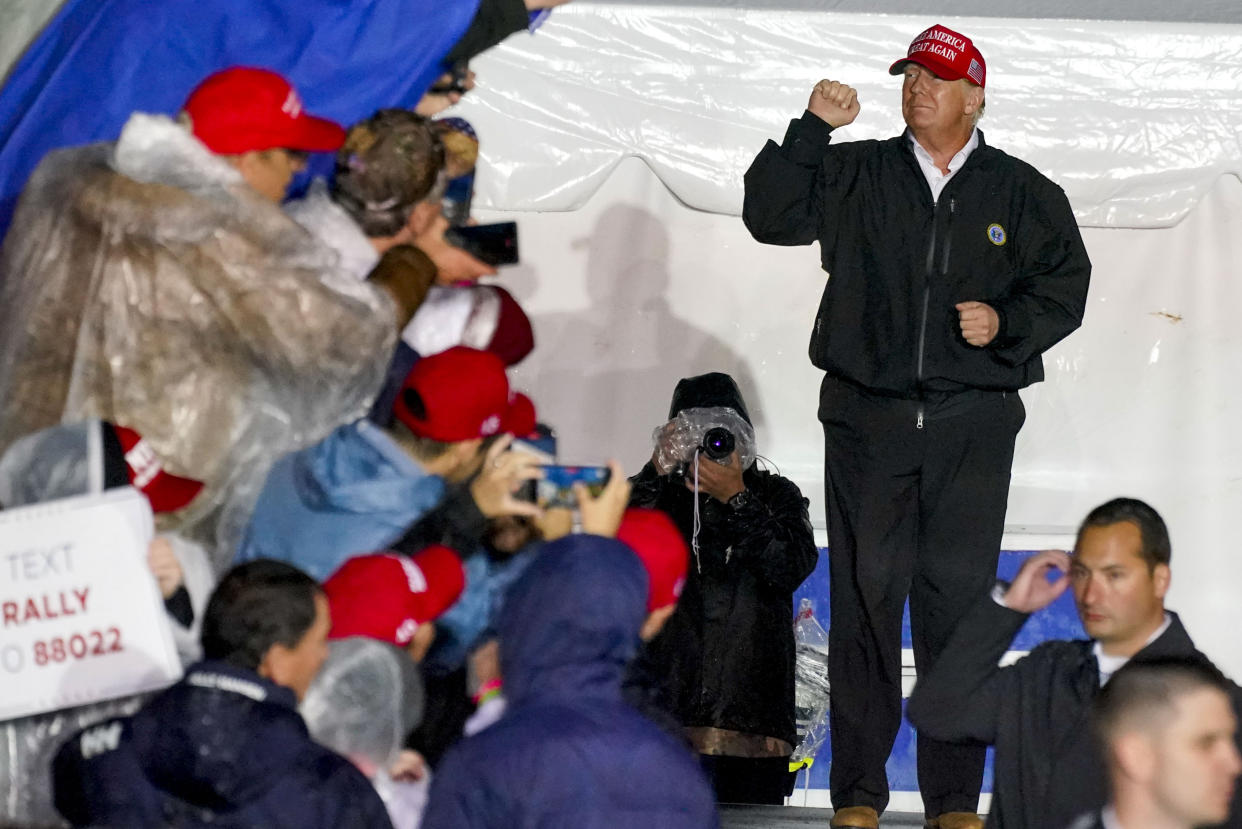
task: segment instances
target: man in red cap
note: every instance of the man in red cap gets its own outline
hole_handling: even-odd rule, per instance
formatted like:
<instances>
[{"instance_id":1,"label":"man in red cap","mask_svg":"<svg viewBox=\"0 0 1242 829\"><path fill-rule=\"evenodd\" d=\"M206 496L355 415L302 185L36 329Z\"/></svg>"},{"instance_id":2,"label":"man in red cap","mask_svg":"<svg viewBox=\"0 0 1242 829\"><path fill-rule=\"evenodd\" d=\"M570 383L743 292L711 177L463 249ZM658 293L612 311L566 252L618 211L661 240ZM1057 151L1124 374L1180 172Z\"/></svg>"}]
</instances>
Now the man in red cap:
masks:
<instances>
[{"instance_id":1,"label":"man in red cap","mask_svg":"<svg viewBox=\"0 0 1242 829\"><path fill-rule=\"evenodd\" d=\"M465 575L461 560L453 550L435 544L412 556L379 553L350 558L323 584L332 615L331 639L364 636L386 642L408 650L413 661L421 662L434 638L433 621L456 601L465 587Z\"/></svg>"},{"instance_id":2,"label":"man in red cap","mask_svg":"<svg viewBox=\"0 0 1242 829\"><path fill-rule=\"evenodd\" d=\"M508 450L512 434L525 434L535 427L535 411L530 399L511 390L500 359L490 353L460 346L416 362L393 406L393 423L383 430L365 418L342 426L318 443L280 459L271 468L237 554L237 561L271 558L291 562L318 579L327 578L349 558L380 549L390 549L421 516L441 502L448 486L468 483L471 496L484 516L538 513L535 505L517 500L513 494L520 482L538 476L534 455Z\"/></svg>"},{"instance_id":3,"label":"man in red cap","mask_svg":"<svg viewBox=\"0 0 1242 829\"><path fill-rule=\"evenodd\" d=\"M392 302L373 286L339 277L333 256L279 209L286 187L308 152L335 150L345 138L340 126L309 114L295 89L281 76L262 68L235 67L212 74L188 94L179 117L135 112L115 143L55 151L45 159L28 184L0 260L0 450L14 439L57 423L97 415L140 432L170 472L203 480L204 491L174 523L220 553L234 548L241 515L273 459L360 415L379 386L398 330Z\"/></svg>"},{"instance_id":4,"label":"man in red cap","mask_svg":"<svg viewBox=\"0 0 1242 829\"><path fill-rule=\"evenodd\" d=\"M885 765L901 720L901 621L908 593L916 664L921 674L932 666L959 619L993 584L1003 528L1014 442L1026 415L1017 390L1043 379L1042 353L1080 326L1091 267L1067 199L1060 188L1029 166L986 144L976 125L985 105L986 62L970 38L937 24L919 34L889 72L902 77L903 134L888 140L829 144L832 132L853 122L861 110L857 91L835 80L816 83L805 114L791 123L782 145L769 140L745 176L744 219L754 238L769 244L798 245L820 241L822 267L831 274L816 317L810 347L811 360L824 371L819 414L825 433L826 493L832 592L830 637L833 826L875 827L889 799ZM919 781L929 825L945 829L980 826L975 813L984 764L984 748L940 742L918 735Z\"/></svg>"},{"instance_id":5,"label":"man in red cap","mask_svg":"<svg viewBox=\"0 0 1242 829\"><path fill-rule=\"evenodd\" d=\"M225 158L241 175L248 185L263 197L277 204L283 201L294 174L304 167L307 152L333 152L344 143L345 132L339 124L308 114L297 92L289 82L274 72L246 67L235 67L211 75L192 91L184 105L182 115L194 136L211 152Z\"/></svg>"}]
</instances>

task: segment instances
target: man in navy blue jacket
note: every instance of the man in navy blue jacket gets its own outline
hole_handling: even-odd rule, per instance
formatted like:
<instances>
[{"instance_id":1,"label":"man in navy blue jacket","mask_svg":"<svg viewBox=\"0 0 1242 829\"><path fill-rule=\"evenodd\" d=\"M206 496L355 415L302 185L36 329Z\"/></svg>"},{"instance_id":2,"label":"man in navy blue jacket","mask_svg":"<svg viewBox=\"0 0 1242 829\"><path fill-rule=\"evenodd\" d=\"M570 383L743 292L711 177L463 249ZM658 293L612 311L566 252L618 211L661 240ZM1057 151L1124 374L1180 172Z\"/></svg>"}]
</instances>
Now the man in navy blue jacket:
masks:
<instances>
[{"instance_id":1,"label":"man in navy blue jacket","mask_svg":"<svg viewBox=\"0 0 1242 829\"><path fill-rule=\"evenodd\" d=\"M144 827L269 827L382 828L391 826L384 804L367 779L349 761L312 741L296 706L325 660L330 619L327 602L316 582L290 564L261 559L240 566L226 574L208 604L201 636L205 661L189 669L184 679L159 695L133 717L102 722L71 737L60 750L53 765L55 807L75 826Z\"/></svg>"},{"instance_id":2,"label":"man in navy blue jacket","mask_svg":"<svg viewBox=\"0 0 1242 829\"><path fill-rule=\"evenodd\" d=\"M646 610L648 576L635 553L621 542L592 535L575 535L547 544L510 590L499 619L501 671L509 710L499 722L447 752L433 782L423 829L467 829L572 826L576 829L661 829L718 827L712 791L691 752L621 700L621 681L626 664L634 654Z\"/></svg>"}]
</instances>

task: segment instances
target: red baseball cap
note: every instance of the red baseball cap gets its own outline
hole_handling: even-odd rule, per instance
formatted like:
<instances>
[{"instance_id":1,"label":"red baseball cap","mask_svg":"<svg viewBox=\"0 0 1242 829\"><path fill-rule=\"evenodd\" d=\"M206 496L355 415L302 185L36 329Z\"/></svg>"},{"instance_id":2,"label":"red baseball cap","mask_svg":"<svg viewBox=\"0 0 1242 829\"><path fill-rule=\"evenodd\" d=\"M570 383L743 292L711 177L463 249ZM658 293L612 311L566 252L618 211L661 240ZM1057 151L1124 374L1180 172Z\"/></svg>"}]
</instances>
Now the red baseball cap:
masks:
<instances>
[{"instance_id":1,"label":"red baseball cap","mask_svg":"<svg viewBox=\"0 0 1242 829\"><path fill-rule=\"evenodd\" d=\"M187 506L205 486L199 481L165 472L159 459L147 441L135 431L126 427L105 423L105 427L111 428L119 442L124 455L125 468L131 484L147 497L154 512L159 513L173 512Z\"/></svg>"},{"instance_id":2,"label":"red baseball cap","mask_svg":"<svg viewBox=\"0 0 1242 829\"><path fill-rule=\"evenodd\" d=\"M430 546L412 557L395 554L373 554L348 559L322 586L328 600L332 622L330 638L337 639L353 636L364 636L404 647L410 642L418 625L435 619L453 604L464 590L465 576L461 561L455 552L443 546Z\"/></svg>"},{"instance_id":3,"label":"red baseball cap","mask_svg":"<svg viewBox=\"0 0 1242 829\"><path fill-rule=\"evenodd\" d=\"M937 24L918 35L912 42L905 57L894 62L889 70L892 75L901 74L909 61L918 64L933 72L938 78L948 80L966 79L981 87L985 86L986 64L982 55L970 39L959 33Z\"/></svg>"},{"instance_id":4,"label":"red baseball cap","mask_svg":"<svg viewBox=\"0 0 1242 829\"><path fill-rule=\"evenodd\" d=\"M416 361L394 403L394 415L416 435L443 442L454 442L480 438L502 433L527 434L534 429L536 418L534 405L529 398L510 389L501 358L491 352L458 346Z\"/></svg>"},{"instance_id":5,"label":"red baseball cap","mask_svg":"<svg viewBox=\"0 0 1242 829\"><path fill-rule=\"evenodd\" d=\"M526 357L534 349L534 334L530 320L514 297L505 289L497 285L483 286L497 295L500 305L495 331L485 348L500 357L506 366L513 366Z\"/></svg>"},{"instance_id":6,"label":"red baseball cap","mask_svg":"<svg viewBox=\"0 0 1242 829\"><path fill-rule=\"evenodd\" d=\"M215 154L229 155L279 148L311 152L336 151L345 141L345 131L339 124L306 113L299 95L290 83L277 73L262 68L234 67L210 75L191 92L182 109L191 119L191 132Z\"/></svg>"},{"instance_id":7,"label":"red baseball cap","mask_svg":"<svg viewBox=\"0 0 1242 829\"><path fill-rule=\"evenodd\" d=\"M689 554L683 537L668 515L657 510L645 508L631 508L625 512L615 537L635 551L648 574L649 580L648 612L673 604L679 599L685 582Z\"/></svg>"}]
</instances>

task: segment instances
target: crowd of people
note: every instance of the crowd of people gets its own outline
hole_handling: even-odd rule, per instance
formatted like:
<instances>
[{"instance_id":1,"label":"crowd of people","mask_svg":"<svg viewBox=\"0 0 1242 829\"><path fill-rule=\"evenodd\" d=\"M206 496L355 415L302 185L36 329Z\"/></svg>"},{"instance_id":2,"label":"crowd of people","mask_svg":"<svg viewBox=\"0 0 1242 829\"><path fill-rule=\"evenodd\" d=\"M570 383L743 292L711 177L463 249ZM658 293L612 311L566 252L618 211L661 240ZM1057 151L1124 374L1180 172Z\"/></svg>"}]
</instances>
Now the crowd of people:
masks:
<instances>
[{"instance_id":1,"label":"crowd of people","mask_svg":"<svg viewBox=\"0 0 1242 829\"><path fill-rule=\"evenodd\" d=\"M82 826L715 827L718 803L780 804L793 788L795 648L791 598L819 561L807 500L793 482L766 467L741 389L727 373L690 375L675 386L666 423L654 424L650 461L630 480L615 461L601 486L572 485L572 506L541 499L551 433L506 373L535 348L533 325L510 294L481 280L496 269L452 242L449 225L469 222L469 184L481 140L463 120L435 117L475 84L463 63L559 0L485 0L417 108L382 108L348 128L307 112L289 80L264 68L225 66L190 89L176 117L135 112L114 143L53 151L30 176L0 254L0 504L5 510L131 485L149 500L157 529L147 557L185 673L166 691L75 711L52 711L4 724L31 755L9 821ZM919 35L896 64L907 131L891 141L830 144L831 132L859 114L854 89L822 80L781 144L769 142L746 175L745 223L759 241L820 245L831 278L815 322L811 356L822 370L831 583L832 826L876 829L889 800L885 766L902 713L899 649L902 607L909 597L919 679L906 712L918 731L918 776L931 829L977 828L985 746L996 747L995 784L988 825L1008 829L1242 827L1236 724L1242 691L1216 671L1163 601L1171 580L1169 532L1155 510L1137 499L1112 499L1085 517L1072 552L1046 551L1028 558L1011 584L994 582L1015 438L1026 417L1017 391L1042 378L1041 353L1081 324L1090 266L1063 192L1035 170L982 142L986 62L970 39L938 25ZM1013 665L998 666L1023 622L1071 588L1088 640L1047 642ZM333 170L291 201L288 187L313 153L333 153Z\"/></svg>"}]
</instances>

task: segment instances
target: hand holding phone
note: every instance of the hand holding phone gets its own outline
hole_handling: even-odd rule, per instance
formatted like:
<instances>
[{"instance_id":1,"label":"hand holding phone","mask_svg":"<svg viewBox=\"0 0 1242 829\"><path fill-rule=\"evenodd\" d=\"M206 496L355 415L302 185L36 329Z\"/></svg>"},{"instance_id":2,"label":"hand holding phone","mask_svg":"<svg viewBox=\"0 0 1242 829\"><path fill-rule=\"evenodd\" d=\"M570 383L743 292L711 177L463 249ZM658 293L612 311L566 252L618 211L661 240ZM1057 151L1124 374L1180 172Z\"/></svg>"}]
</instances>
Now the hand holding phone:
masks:
<instances>
[{"instance_id":1,"label":"hand holding phone","mask_svg":"<svg viewBox=\"0 0 1242 829\"><path fill-rule=\"evenodd\" d=\"M607 469L607 482L597 494L592 495L590 488L583 482L574 483L574 488L583 532L608 537L615 537L629 502L631 484L624 476L621 466L615 460L609 462Z\"/></svg>"},{"instance_id":2,"label":"hand holding phone","mask_svg":"<svg viewBox=\"0 0 1242 829\"><path fill-rule=\"evenodd\" d=\"M562 507L575 508L579 506L579 494L584 493L590 497L599 497L611 480L612 472L609 467L593 466L571 466L550 464L540 466L543 474L542 478L536 481L536 501L540 507Z\"/></svg>"},{"instance_id":3,"label":"hand holding phone","mask_svg":"<svg viewBox=\"0 0 1242 829\"><path fill-rule=\"evenodd\" d=\"M452 245L466 251L487 265L496 266L517 264L519 260L517 232L516 222L502 222L493 224L477 225L464 225L452 227L445 231L444 238Z\"/></svg>"},{"instance_id":4,"label":"hand holding phone","mask_svg":"<svg viewBox=\"0 0 1242 829\"><path fill-rule=\"evenodd\" d=\"M454 94L462 95L471 89L473 85L467 61L454 62L445 74L433 85L427 90L427 94L444 95Z\"/></svg>"}]
</instances>

